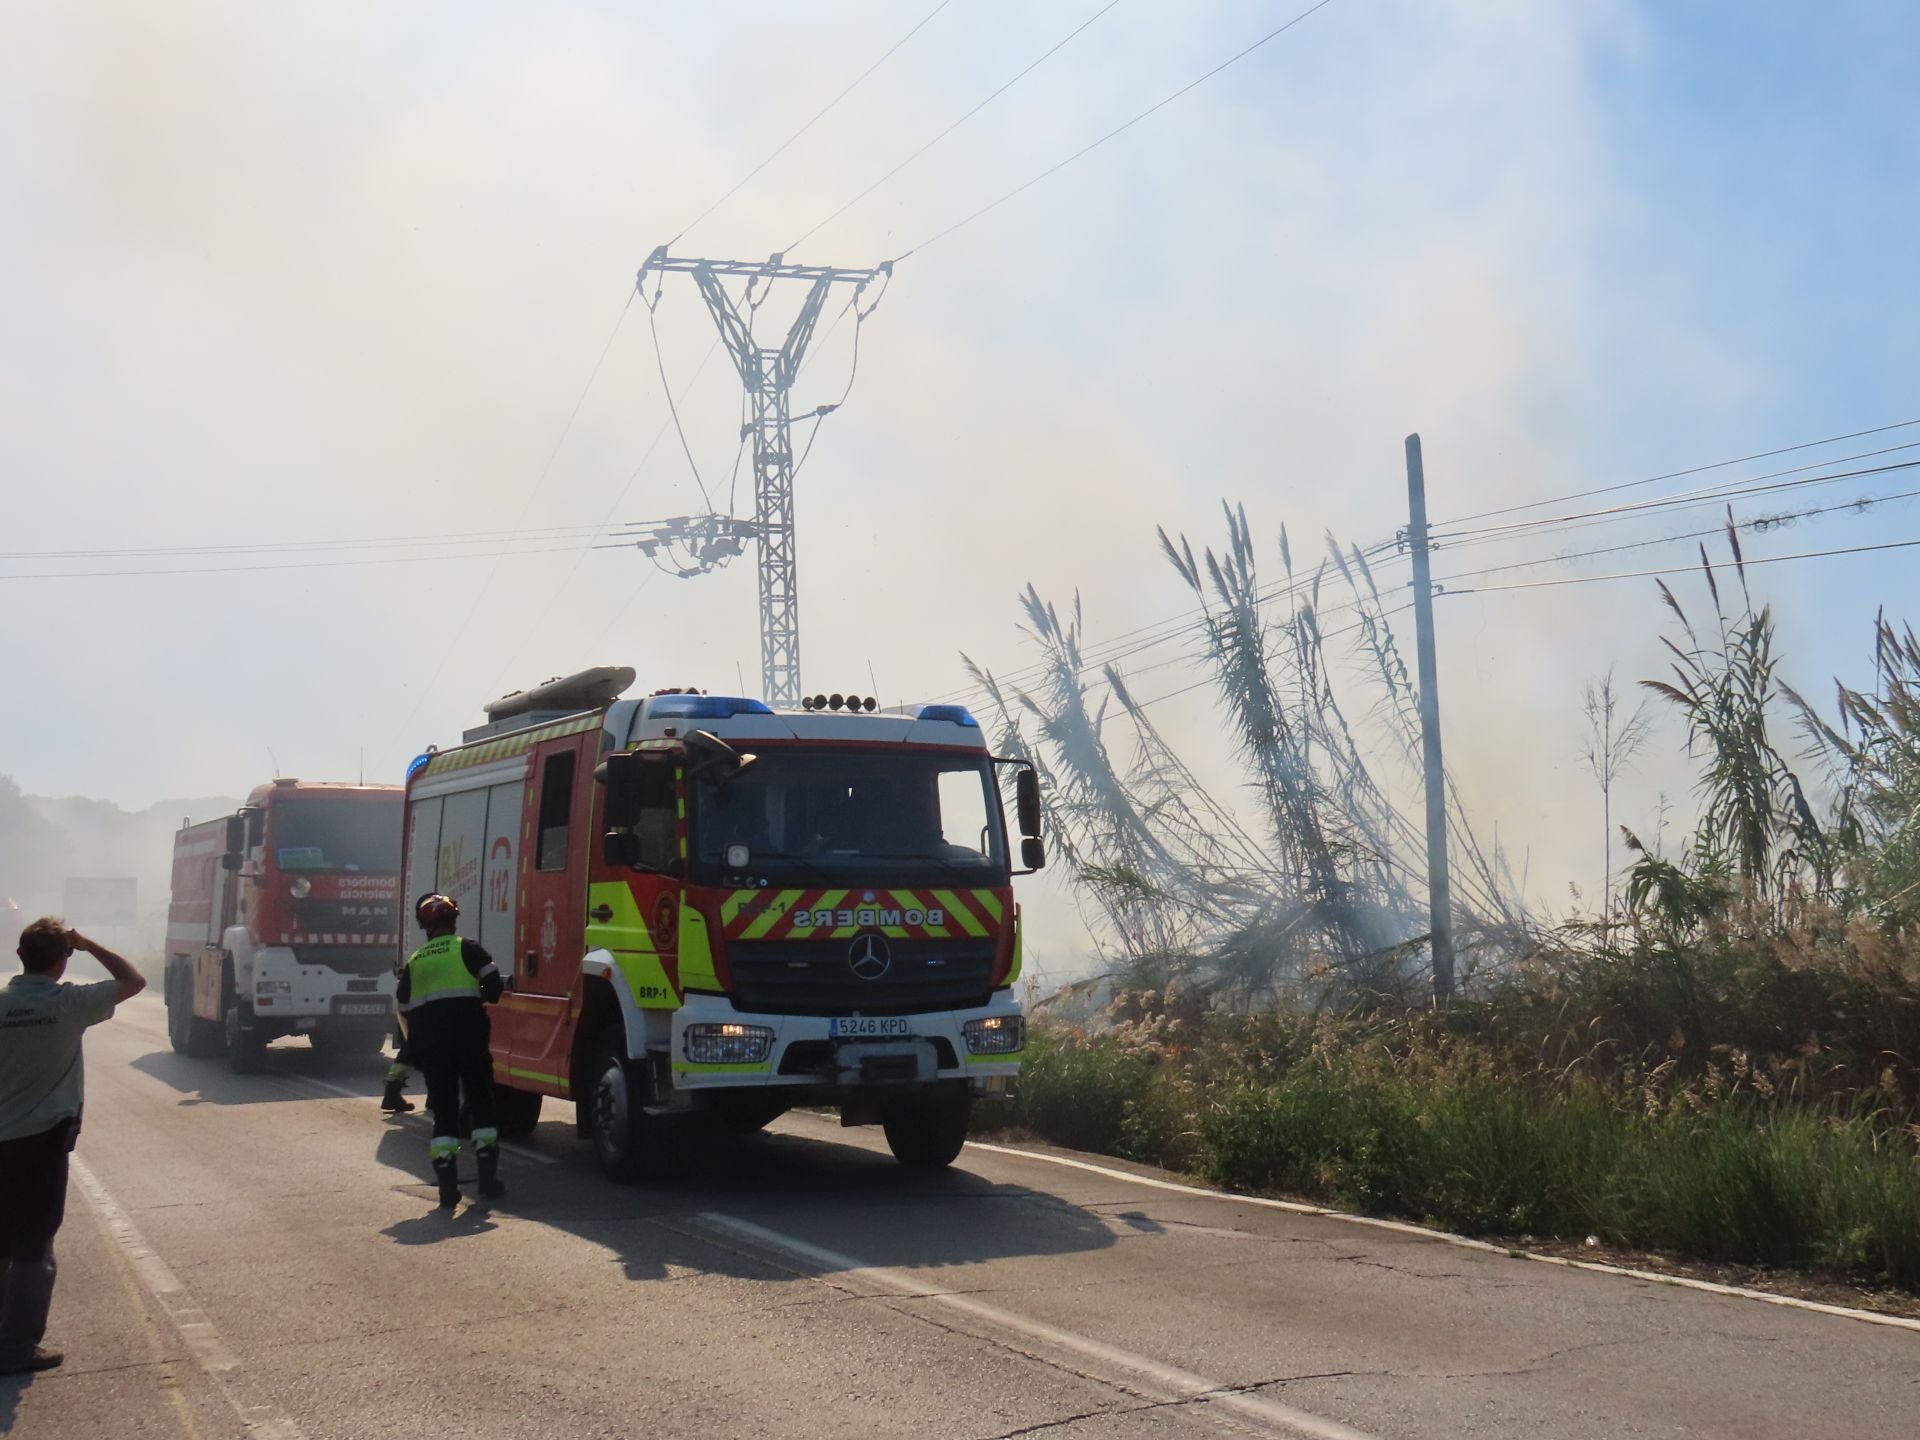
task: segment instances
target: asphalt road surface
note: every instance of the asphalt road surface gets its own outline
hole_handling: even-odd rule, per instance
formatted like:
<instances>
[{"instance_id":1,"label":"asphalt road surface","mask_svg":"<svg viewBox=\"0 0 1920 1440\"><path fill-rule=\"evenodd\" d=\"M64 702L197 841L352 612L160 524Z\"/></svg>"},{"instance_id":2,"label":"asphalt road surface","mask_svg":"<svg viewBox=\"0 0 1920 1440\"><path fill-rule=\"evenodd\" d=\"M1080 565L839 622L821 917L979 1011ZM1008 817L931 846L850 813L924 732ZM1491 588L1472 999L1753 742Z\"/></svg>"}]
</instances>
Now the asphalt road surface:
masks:
<instances>
[{"instance_id":1,"label":"asphalt road surface","mask_svg":"<svg viewBox=\"0 0 1920 1440\"><path fill-rule=\"evenodd\" d=\"M974 1146L951 1172L923 1177L896 1168L876 1133L799 1115L713 1155L677 1185L628 1189L602 1179L565 1106L550 1103L535 1138L506 1154L507 1198L447 1215L434 1208L421 1118L385 1120L376 1108L381 1065L330 1068L302 1042L280 1041L260 1076L172 1055L159 1002L146 995L89 1036L87 1116L64 1233L51 1340L68 1352L64 1369L0 1385L0 1431L40 1440L140 1437L609 1437L644 1436L1184 1437L1236 1434L1332 1437L1914 1436L1920 1433L1920 1331L1549 1265L1406 1233L1165 1187L1100 1160L1100 1170Z\"/></svg>"}]
</instances>

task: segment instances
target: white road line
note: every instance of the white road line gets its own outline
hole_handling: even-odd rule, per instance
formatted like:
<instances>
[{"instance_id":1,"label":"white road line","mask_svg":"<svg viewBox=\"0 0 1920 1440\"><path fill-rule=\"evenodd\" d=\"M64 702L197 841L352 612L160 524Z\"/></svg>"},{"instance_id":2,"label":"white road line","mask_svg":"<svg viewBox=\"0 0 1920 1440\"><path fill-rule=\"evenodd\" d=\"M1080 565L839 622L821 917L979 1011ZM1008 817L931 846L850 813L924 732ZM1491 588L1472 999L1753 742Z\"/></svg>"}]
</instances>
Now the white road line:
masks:
<instances>
[{"instance_id":1,"label":"white road line","mask_svg":"<svg viewBox=\"0 0 1920 1440\"><path fill-rule=\"evenodd\" d=\"M813 1269L855 1277L883 1290L948 1308L983 1322L1141 1378L1176 1397L1222 1408L1311 1440L1374 1440L1367 1433L1259 1395L1240 1391L1222 1382L983 1302L967 1295L930 1289L926 1282L903 1271L873 1265L733 1216L704 1211L691 1217L695 1222L798 1261Z\"/></svg>"},{"instance_id":2,"label":"white road line","mask_svg":"<svg viewBox=\"0 0 1920 1440\"><path fill-rule=\"evenodd\" d=\"M1747 1299L1920 1333L1920 1320L1807 1300L1759 1290L1635 1268L1531 1252L1400 1221L1357 1215L1296 1202L1229 1192L1163 1180L1063 1156L970 1140L968 1148L1079 1170L1157 1190L1316 1217L1352 1225L1412 1235L1460 1247L1528 1261L1670 1285L1728 1297Z\"/></svg>"},{"instance_id":3,"label":"white road line","mask_svg":"<svg viewBox=\"0 0 1920 1440\"><path fill-rule=\"evenodd\" d=\"M94 1210L103 1231L119 1246L137 1278L179 1331L191 1355L213 1381L252 1437L262 1440L304 1440L303 1432L288 1415L269 1405L247 1405L232 1385L243 1366L204 1311L198 1306L173 1271L152 1248L86 1164L76 1156L70 1159L72 1176Z\"/></svg>"},{"instance_id":4,"label":"white road line","mask_svg":"<svg viewBox=\"0 0 1920 1440\"><path fill-rule=\"evenodd\" d=\"M290 1074L279 1074L274 1077L294 1084L313 1087L350 1099L376 1102L380 1098L352 1090L315 1077ZM560 1157L549 1155L511 1141L501 1140L500 1150L520 1158L548 1165L561 1163ZM424 1115L410 1112L400 1112L395 1117L409 1124L431 1123Z\"/></svg>"}]
</instances>

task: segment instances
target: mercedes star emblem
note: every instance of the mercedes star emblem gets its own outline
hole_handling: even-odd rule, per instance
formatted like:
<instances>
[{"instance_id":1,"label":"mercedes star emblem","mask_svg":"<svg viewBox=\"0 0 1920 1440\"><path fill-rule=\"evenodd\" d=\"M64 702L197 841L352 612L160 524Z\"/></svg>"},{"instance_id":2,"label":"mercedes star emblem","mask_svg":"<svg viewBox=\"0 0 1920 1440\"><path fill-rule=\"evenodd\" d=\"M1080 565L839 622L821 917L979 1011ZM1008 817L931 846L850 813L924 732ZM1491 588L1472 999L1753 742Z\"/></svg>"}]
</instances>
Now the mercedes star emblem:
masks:
<instances>
[{"instance_id":1,"label":"mercedes star emblem","mask_svg":"<svg viewBox=\"0 0 1920 1440\"><path fill-rule=\"evenodd\" d=\"M890 950L884 938L875 934L868 933L857 936L849 947L848 962L852 973L860 979L870 981L878 980L886 974L891 964Z\"/></svg>"}]
</instances>

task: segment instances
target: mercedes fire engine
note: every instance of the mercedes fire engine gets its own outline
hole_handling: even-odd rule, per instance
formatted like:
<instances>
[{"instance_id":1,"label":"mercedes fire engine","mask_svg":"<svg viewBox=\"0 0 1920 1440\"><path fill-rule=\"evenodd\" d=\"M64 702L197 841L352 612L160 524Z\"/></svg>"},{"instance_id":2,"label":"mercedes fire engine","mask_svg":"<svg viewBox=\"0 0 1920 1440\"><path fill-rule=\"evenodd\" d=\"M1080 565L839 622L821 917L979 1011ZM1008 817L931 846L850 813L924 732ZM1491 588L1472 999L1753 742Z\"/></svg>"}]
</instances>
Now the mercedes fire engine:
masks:
<instances>
[{"instance_id":1,"label":"mercedes fire engine","mask_svg":"<svg viewBox=\"0 0 1920 1440\"><path fill-rule=\"evenodd\" d=\"M486 947L509 980L493 1016L492 1043L502 1133L530 1132L544 1096L574 1100L577 1126L610 1176L631 1181L665 1174L689 1132L702 1123L751 1132L794 1106L836 1107L846 1125L881 1123L895 1157L913 1167L944 1167L960 1152L975 1097L1008 1091L1024 1046L1024 1021L1012 988L1021 968L1019 917L1009 881L1044 864L1038 783L1030 763L992 757L977 721L959 705L921 705L888 712L837 695L778 712L760 700L677 690L620 700L635 672L604 666L495 701L459 746L422 755L408 773L404 893L445 892L461 906L460 933ZM1010 771L1017 802L1020 868L1011 860L999 778ZM401 955L423 938L407 915Z\"/></svg>"},{"instance_id":2,"label":"mercedes fire engine","mask_svg":"<svg viewBox=\"0 0 1920 1440\"><path fill-rule=\"evenodd\" d=\"M177 1051L200 1058L224 1054L235 1071L257 1070L266 1044L281 1035L306 1034L317 1048L343 1055L376 1051L392 1025L403 797L401 787L315 783L279 779L255 789L237 814L180 829L175 839L164 990L170 1040Z\"/></svg>"}]
</instances>

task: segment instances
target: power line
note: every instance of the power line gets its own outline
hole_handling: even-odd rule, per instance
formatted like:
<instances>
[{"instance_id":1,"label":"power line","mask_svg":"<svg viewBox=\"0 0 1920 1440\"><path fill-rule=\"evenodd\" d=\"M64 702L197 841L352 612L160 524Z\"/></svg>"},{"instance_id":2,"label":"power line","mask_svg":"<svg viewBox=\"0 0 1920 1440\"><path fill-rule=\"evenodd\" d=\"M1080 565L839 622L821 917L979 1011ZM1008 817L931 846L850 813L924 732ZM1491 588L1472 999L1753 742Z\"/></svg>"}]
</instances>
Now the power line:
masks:
<instances>
[{"instance_id":1,"label":"power line","mask_svg":"<svg viewBox=\"0 0 1920 1440\"><path fill-rule=\"evenodd\" d=\"M584 385L575 401L559 438L534 483L524 495L514 522L516 526L524 519L528 508L543 486L576 422L581 409L597 378L631 307L636 294L629 292ZM401 726L410 724L424 699L433 692L450 656L456 653L488 593L497 570L496 566L481 585L475 587L472 601L454 634L435 646L438 656L428 680L416 693Z\"/></svg>"},{"instance_id":2,"label":"power line","mask_svg":"<svg viewBox=\"0 0 1920 1440\"><path fill-rule=\"evenodd\" d=\"M676 244L729 200L836 107L950 4L952 0L940 0L936 5L851 82L677 234L668 244Z\"/></svg>"},{"instance_id":3,"label":"power line","mask_svg":"<svg viewBox=\"0 0 1920 1440\"><path fill-rule=\"evenodd\" d=\"M629 473L621 490L608 507L595 530L603 534L639 477L651 460L672 421L663 419L634 467ZM540 635L543 624L561 597L570 587L588 558L586 553L581 553L559 585L549 590L544 605L526 632L530 640ZM717 336L681 390L680 400L684 401L698 382L721 343ZM606 548L596 543L591 549Z\"/></svg>"},{"instance_id":4,"label":"power line","mask_svg":"<svg viewBox=\"0 0 1920 1440\"><path fill-rule=\"evenodd\" d=\"M1319 1L1198 77L1033 177L957 221L936 232L896 257L896 263L965 227L1077 161L1263 47L1330 4L1332 0Z\"/></svg>"},{"instance_id":5,"label":"power line","mask_svg":"<svg viewBox=\"0 0 1920 1440\"><path fill-rule=\"evenodd\" d=\"M1920 425L1920 418L1876 427L1735 458L1583 491L1483 511L1435 523L1437 528L1462 525L1472 521L1616 492L1750 462Z\"/></svg>"},{"instance_id":6,"label":"power line","mask_svg":"<svg viewBox=\"0 0 1920 1440\"><path fill-rule=\"evenodd\" d=\"M1204 604L1168 618L1081 648L1082 662L1072 671L1075 676L1118 662L1201 630L1212 613ZM1310 589L1323 576L1318 566L1311 575L1295 576L1260 588L1255 595L1263 603L1292 598ZM1050 662L1040 661L993 678L996 685L1018 688L1044 677L1055 668ZM1397 541L1381 541L1358 553L1364 561L1374 561L1396 549ZM936 698L945 699L979 696L985 692L976 684ZM1352 604L1345 602L1316 613L1336 613Z\"/></svg>"},{"instance_id":7,"label":"power line","mask_svg":"<svg viewBox=\"0 0 1920 1440\"><path fill-rule=\"evenodd\" d=\"M0 561L27 562L86 559L243 556L282 553L305 553L344 550L495 543L507 538L550 539L600 532L605 524L552 526L527 529L454 532L421 535L368 537L357 539L306 540L163 546L0 552Z\"/></svg>"},{"instance_id":8,"label":"power line","mask_svg":"<svg viewBox=\"0 0 1920 1440\"><path fill-rule=\"evenodd\" d=\"M1637 578L1644 578L1693 573L1699 569L1697 564L1593 576L1574 576L1490 586L1469 587L1444 591L1448 596L1555 587ZM1920 539L1905 540L1775 556L1744 557L1739 561L1708 562L1708 568L1731 568L1904 549L1920 545Z\"/></svg>"},{"instance_id":9,"label":"power line","mask_svg":"<svg viewBox=\"0 0 1920 1440\"><path fill-rule=\"evenodd\" d=\"M912 164L1050 58L1117 5L1120 0L1107 0L1107 2L1034 60L833 212L810 228L783 249L782 254L790 252L835 221Z\"/></svg>"},{"instance_id":10,"label":"power line","mask_svg":"<svg viewBox=\"0 0 1920 1440\"><path fill-rule=\"evenodd\" d=\"M1612 517L1629 517L1666 510L1691 508L1756 494L1833 483L1850 479L1920 468L1920 460L1911 460L1773 483L1740 482L1568 515L1449 533L1441 539L1464 543L1497 538L1508 533L1536 533L1577 522Z\"/></svg>"},{"instance_id":11,"label":"power line","mask_svg":"<svg viewBox=\"0 0 1920 1440\"><path fill-rule=\"evenodd\" d=\"M714 512L710 497L693 455L678 412L678 407L665 371L664 359L659 340L654 306L647 305L649 327L663 391L667 399L672 423L709 515Z\"/></svg>"},{"instance_id":12,"label":"power line","mask_svg":"<svg viewBox=\"0 0 1920 1440\"><path fill-rule=\"evenodd\" d=\"M449 554L391 555L332 560L238 565L115 570L71 571L0 575L0 583L12 581L42 581L126 577L183 576L352 567L397 564L411 564L566 553L595 548L592 544L540 546L526 546L499 550Z\"/></svg>"},{"instance_id":13,"label":"power line","mask_svg":"<svg viewBox=\"0 0 1920 1440\"><path fill-rule=\"evenodd\" d=\"M1597 556L1696 540L1726 533L1727 524L1720 524L1709 528L1526 560L1510 562L1461 573L1438 581L1437 585L1484 575L1557 564L1564 564ZM1920 497L1920 490L1908 490L1794 512L1756 516L1743 521L1731 521L1736 531L1764 531L1803 520L1812 520L1843 512L1861 512L1879 505Z\"/></svg>"}]
</instances>

